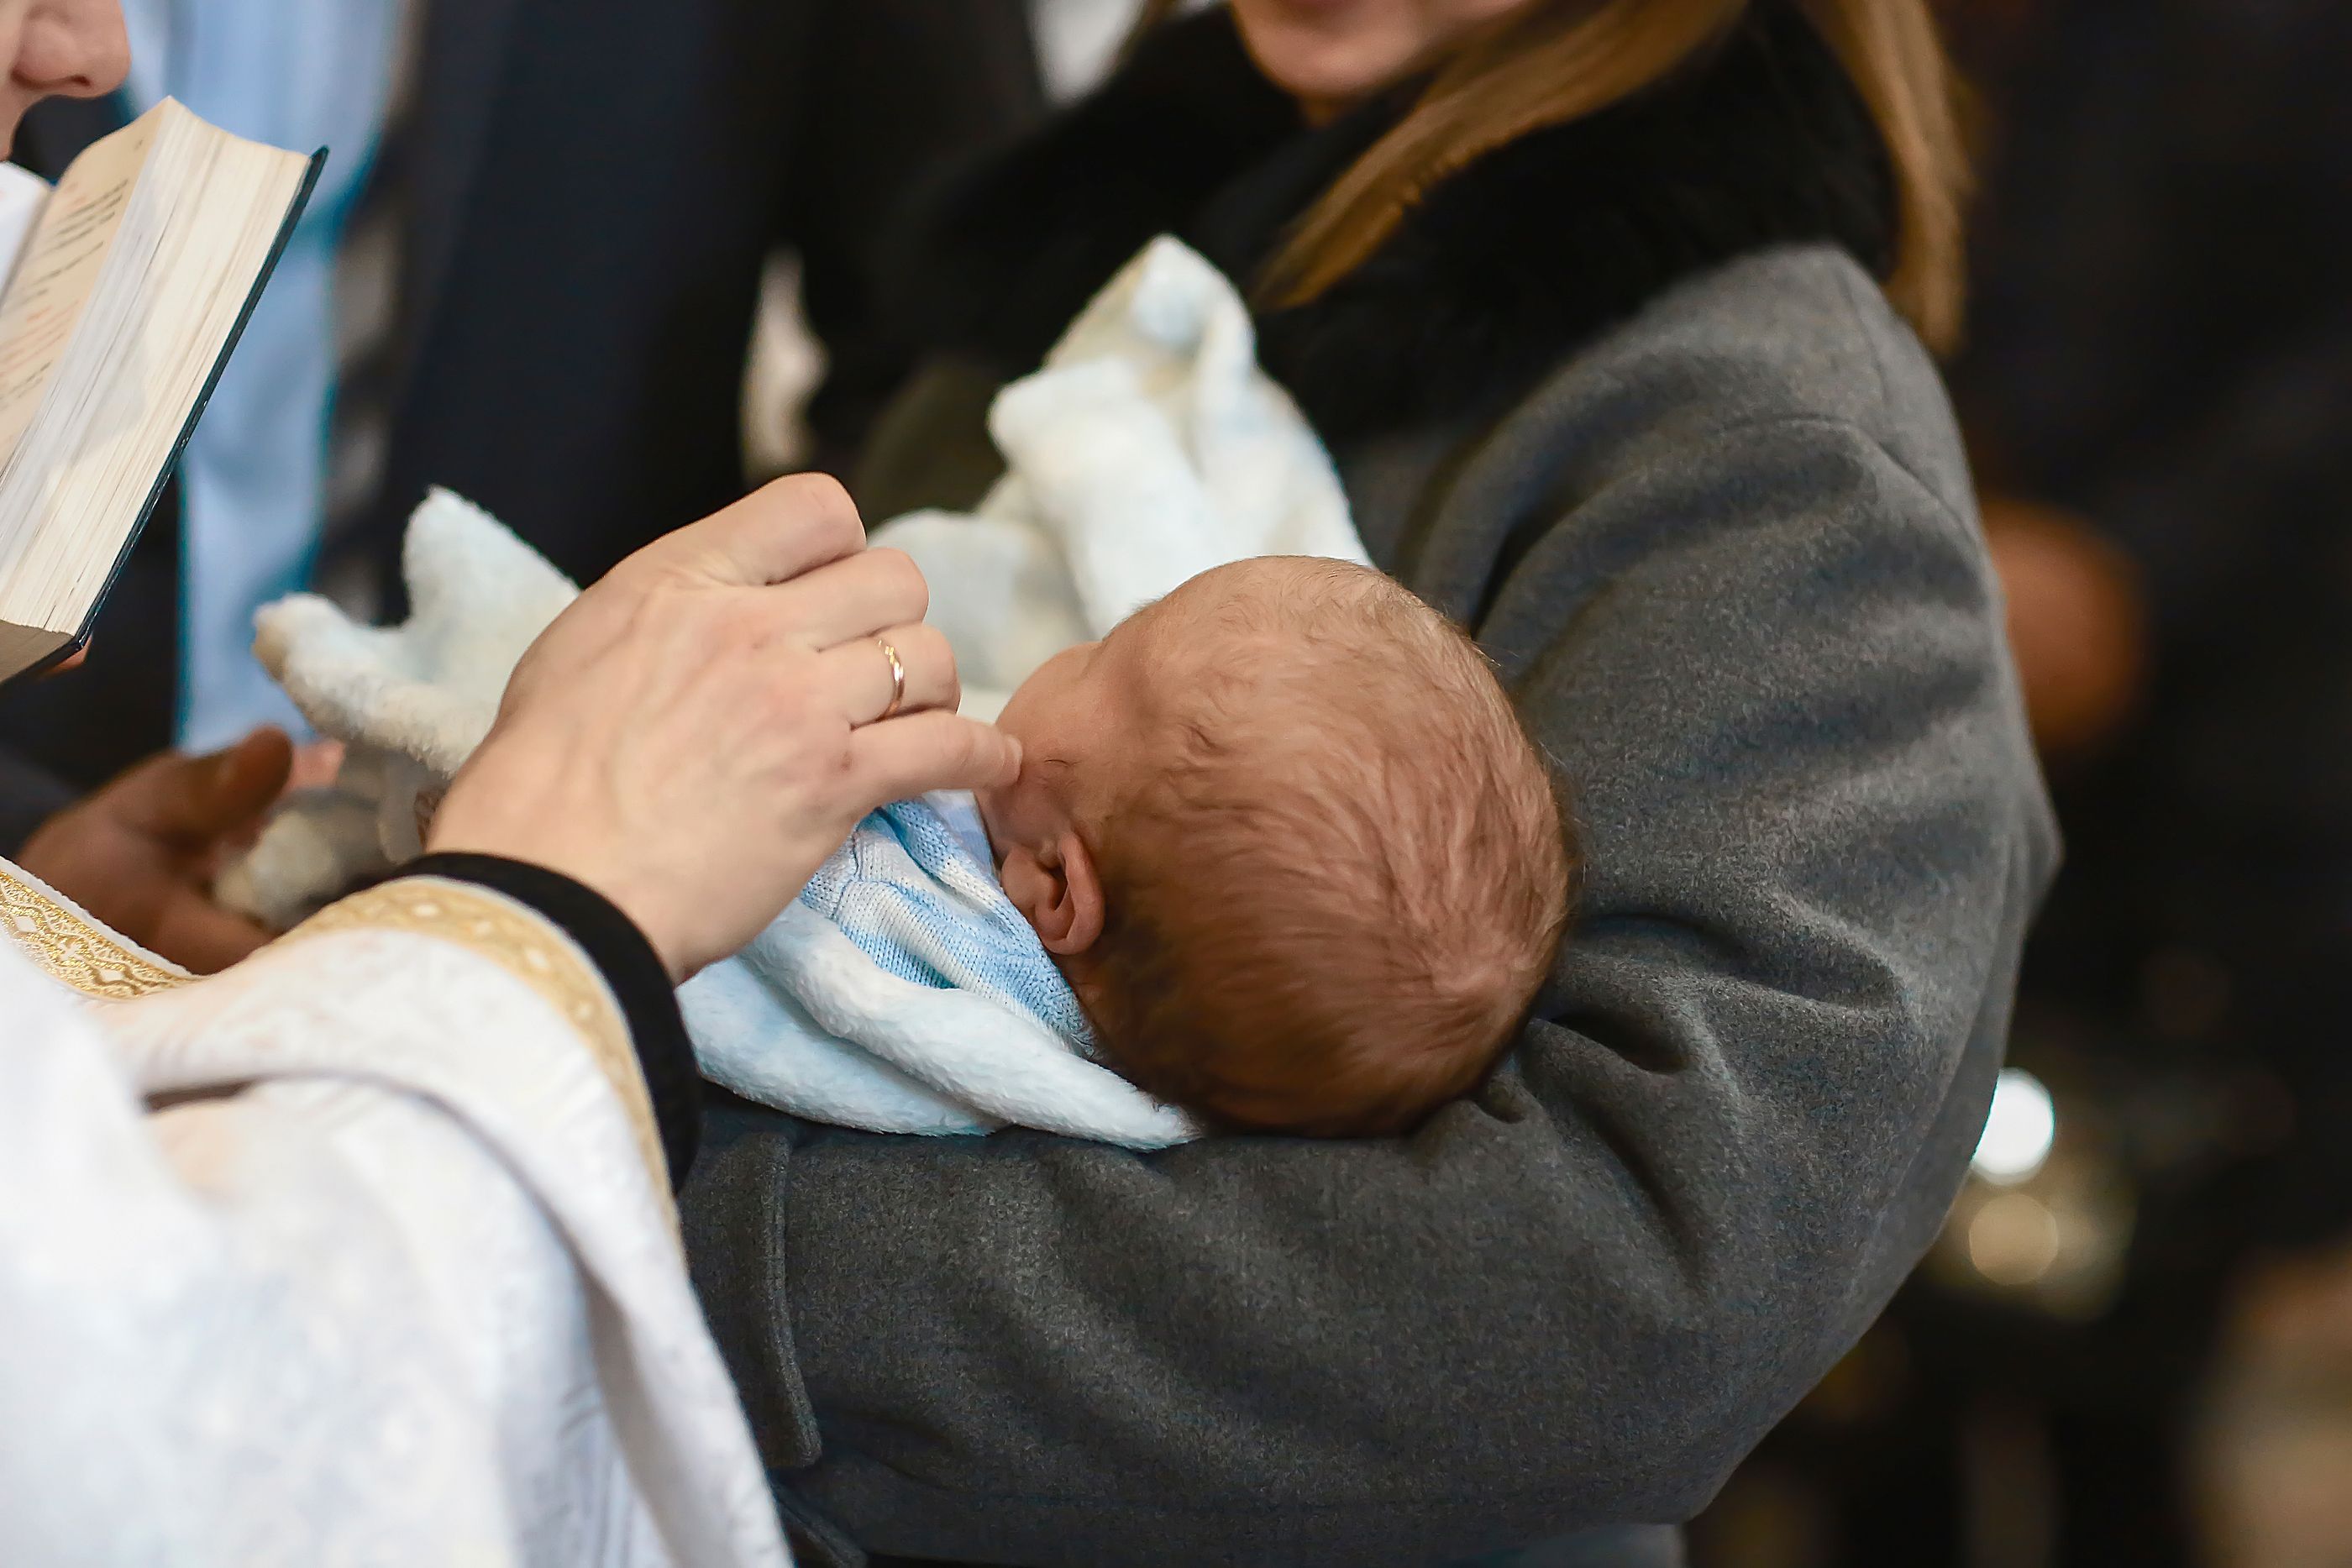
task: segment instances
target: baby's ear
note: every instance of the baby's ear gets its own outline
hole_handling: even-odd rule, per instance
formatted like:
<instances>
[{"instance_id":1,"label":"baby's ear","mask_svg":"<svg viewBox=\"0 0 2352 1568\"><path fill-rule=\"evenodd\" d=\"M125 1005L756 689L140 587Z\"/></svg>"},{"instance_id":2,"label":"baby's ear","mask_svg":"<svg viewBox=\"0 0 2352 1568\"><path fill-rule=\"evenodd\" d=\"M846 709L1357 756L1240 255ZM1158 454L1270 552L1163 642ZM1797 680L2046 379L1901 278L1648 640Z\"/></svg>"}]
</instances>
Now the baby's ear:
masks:
<instances>
[{"instance_id":1,"label":"baby's ear","mask_svg":"<svg viewBox=\"0 0 2352 1568\"><path fill-rule=\"evenodd\" d=\"M1066 958L1085 953L1100 938L1106 915L1101 883L1089 851L1075 831L1066 830L1043 850L1016 845L1005 856L999 873L1007 894L1034 929L1049 953Z\"/></svg>"}]
</instances>

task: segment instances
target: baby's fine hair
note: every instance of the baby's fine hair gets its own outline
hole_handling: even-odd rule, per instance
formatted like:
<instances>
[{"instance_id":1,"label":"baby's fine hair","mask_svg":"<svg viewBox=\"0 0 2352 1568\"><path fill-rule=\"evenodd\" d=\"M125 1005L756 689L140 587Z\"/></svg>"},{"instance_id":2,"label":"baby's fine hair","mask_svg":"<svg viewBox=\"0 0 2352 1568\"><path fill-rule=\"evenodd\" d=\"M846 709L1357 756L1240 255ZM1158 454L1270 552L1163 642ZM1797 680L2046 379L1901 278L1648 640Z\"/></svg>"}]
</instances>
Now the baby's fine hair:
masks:
<instances>
[{"instance_id":1,"label":"baby's fine hair","mask_svg":"<svg viewBox=\"0 0 2352 1568\"><path fill-rule=\"evenodd\" d=\"M1400 1134L1476 1084L1511 1041L1555 960L1566 923L1576 858L1554 782L1480 649L1452 622L1380 572L1344 563L1300 559L1248 563L1249 579L1211 611L1211 636L1153 639L1160 694L1146 721L1158 773L1117 803L1097 857L1108 913L1089 1001L1109 1061L1139 1086L1229 1128L1334 1136Z\"/></svg>"}]
</instances>

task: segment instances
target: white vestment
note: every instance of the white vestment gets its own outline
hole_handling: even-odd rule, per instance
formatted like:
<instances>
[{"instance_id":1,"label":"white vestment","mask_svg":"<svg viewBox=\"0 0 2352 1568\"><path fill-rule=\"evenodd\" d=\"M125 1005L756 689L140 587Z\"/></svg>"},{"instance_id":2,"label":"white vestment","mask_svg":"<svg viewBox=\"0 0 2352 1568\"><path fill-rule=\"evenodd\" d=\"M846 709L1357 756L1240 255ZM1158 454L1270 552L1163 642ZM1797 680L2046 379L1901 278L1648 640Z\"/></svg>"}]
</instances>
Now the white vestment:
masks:
<instances>
[{"instance_id":1,"label":"white vestment","mask_svg":"<svg viewBox=\"0 0 2352 1568\"><path fill-rule=\"evenodd\" d=\"M688 1284L650 1109L618 1009L594 969L562 933L524 906L470 884L410 878L354 896L225 975L196 981L115 937L26 874L1 862L0 1044L0 1563L265 1565L344 1563L587 1565L783 1563L788 1560L746 1425Z\"/></svg>"}]
</instances>

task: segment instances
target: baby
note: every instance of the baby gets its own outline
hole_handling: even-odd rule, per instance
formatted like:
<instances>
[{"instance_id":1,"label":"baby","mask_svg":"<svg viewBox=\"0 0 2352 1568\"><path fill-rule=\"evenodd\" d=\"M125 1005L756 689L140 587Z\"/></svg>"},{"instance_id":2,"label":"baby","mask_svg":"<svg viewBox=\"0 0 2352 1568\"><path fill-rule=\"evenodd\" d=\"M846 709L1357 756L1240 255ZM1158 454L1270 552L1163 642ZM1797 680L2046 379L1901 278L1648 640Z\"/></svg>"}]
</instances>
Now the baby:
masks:
<instances>
[{"instance_id":1,"label":"baby","mask_svg":"<svg viewBox=\"0 0 2352 1568\"><path fill-rule=\"evenodd\" d=\"M1575 858L1542 764L1476 647L1440 615L1367 566L1276 555L1203 570L1095 642L1050 658L1012 694L997 721L1024 744L1024 767L1010 787L896 802L868 816L759 939L684 987L679 1000L704 1073L740 1094L803 1116L882 1132L972 1133L1012 1123L1152 1149L1217 1129L1367 1135L1403 1130L1476 1082L1524 1016L1559 943ZM313 898L413 848L418 805L463 758L522 646L573 597L572 586L487 516L441 495L412 524L407 561L415 612L401 629L362 629L325 601L297 599L265 613L261 647L315 723L354 747L335 789L292 801L234 873L243 906L260 912Z\"/></svg>"},{"instance_id":2,"label":"baby","mask_svg":"<svg viewBox=\"0 0 2352 1568\"><path fill-rule=\"evenodd\" d=\"M1399 1133L1474 1086L1512 1039L1562 940L1575 856L1546 770L1480 652L1445 619L1378 571L1331 560L1274 556L1208 570L1127 620L1102 641L1062 652L1020 686L997 722L1024 747L1019 779L977 800L1004 893L1032 926L1083 1009L1100 1060L1150 1092L1219 1127L1333 1136Z\"/></svg>"}]
</instances>

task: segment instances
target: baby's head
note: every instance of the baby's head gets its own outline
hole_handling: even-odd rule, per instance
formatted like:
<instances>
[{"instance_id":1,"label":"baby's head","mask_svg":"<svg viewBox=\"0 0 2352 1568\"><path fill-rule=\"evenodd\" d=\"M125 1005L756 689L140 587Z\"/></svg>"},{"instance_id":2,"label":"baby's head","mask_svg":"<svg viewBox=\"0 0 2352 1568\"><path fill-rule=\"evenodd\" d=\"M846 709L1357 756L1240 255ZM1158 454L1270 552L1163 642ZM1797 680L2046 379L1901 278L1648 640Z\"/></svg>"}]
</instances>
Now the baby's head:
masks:
<instances>
[{"instance_id":1,"label":"baby's head","mask_svg":"<svg viewBox=\"0 0 2352 1568\"><path fill-rule=\"evenodd\" d=\"M1507 1043L1550 967L1564 926L1573 857L1545 768L1478 649L1451 623L1378 571L1322 559L1269 557L1208 571L1130 618L1102 641L1058 654L1017 691L998 721L1024 748L1021 778L980 800L1004 885L1072 983L1110 1064L1146 1090L1231 1127L1339 1136L1402 1132L1475 1084Z\"/></svg>"}]
</instances>

